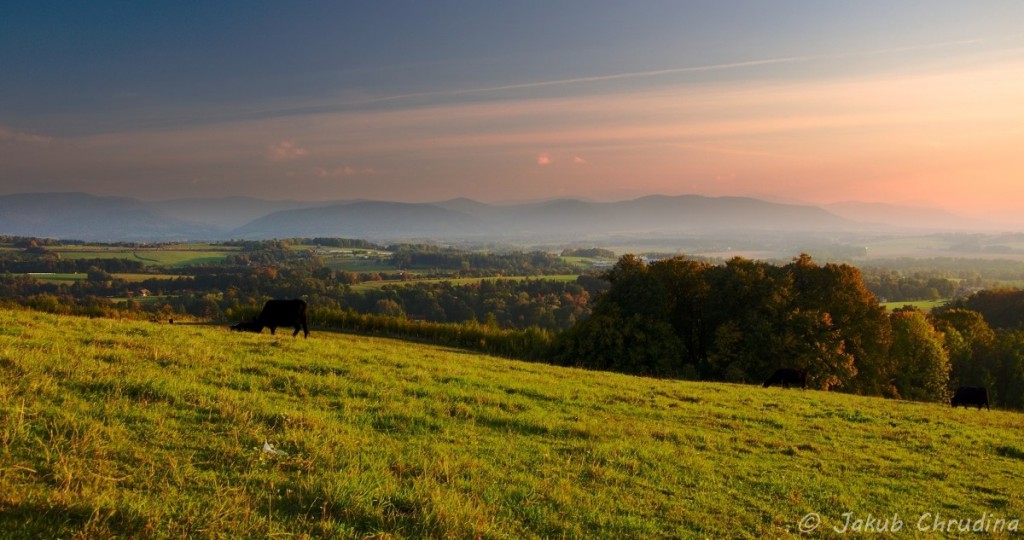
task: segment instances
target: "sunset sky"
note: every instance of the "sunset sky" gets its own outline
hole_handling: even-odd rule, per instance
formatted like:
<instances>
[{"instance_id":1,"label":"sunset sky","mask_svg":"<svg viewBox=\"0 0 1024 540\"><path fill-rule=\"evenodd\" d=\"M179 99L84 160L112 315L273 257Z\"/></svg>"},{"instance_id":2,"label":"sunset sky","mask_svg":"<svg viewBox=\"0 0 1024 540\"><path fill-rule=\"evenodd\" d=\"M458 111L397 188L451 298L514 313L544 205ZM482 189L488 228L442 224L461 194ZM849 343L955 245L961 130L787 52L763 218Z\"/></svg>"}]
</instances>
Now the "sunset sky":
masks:
<instances>
[{"instance_id":1,"label":"sunset sky","mask_svg":"<svg viewBox=\"0 0 1024 540\"><path fill-rule=\"evenodd\" d=\"M152 199L237 195L308 200L365 198L420 202L465 197L487 202L567 197L614 201L652 194L745 195L786 202L827 203L853 200L942 207L965 214L1023 221L1024 203L1024 2L869 1L440 1L199 2L195 1L5 2L0 8L0 193L71 191Z\"/></svg>"}]
</instances>

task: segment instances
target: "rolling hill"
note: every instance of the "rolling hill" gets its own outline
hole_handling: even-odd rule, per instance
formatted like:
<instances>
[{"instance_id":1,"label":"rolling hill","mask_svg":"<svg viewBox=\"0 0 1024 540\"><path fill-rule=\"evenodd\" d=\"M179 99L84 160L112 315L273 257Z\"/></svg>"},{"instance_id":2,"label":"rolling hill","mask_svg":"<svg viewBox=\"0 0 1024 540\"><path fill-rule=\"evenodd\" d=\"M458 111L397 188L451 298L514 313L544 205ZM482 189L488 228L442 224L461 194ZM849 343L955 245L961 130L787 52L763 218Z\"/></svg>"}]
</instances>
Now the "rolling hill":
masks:
<instances>
[{"instance_id":1,"label":"rolling hill","mask_svg":"<svg viewBox=\"0 0 1024 540\"><path fill-rule=\"evenodd\" d=\"M825 209L844 218L862 223L866 226L873 226L880 229L894 230L963 231L993 231L1012 230L1013 227L1000 223L968 218L946 211L932 208L876 203L852 202L844 202L824 205Z\"/></svg>"},{"instance_id":2,"label":"rolling hill","mask_svg":"<svg viewBox=\"0 0 1024 540\"><path fill-rule=\"evenodd\" d=\"M713 198L698 196L652 196L628 201L599 203L568 199L513 205L491 205L460 199L431 204L412 204L358 201L318 208L273 213L231 232L232 236L245 238L276 236L354 236L380 240L420 238L451 239L495 238L500 239L572 239L620 234L737 232L750 230L803 232L853 229L857 225L816 207L771 203L755 199L732 197Z\"/></svg>"},{"instance_id":3,"label":"rolling hill","mask_svg":"<svg viewBox=\"0 0 1024 540\"><path fill-rule=\"evenodd\" d=\"M202 224L214 228L221 232L237 228L271 213L320 206L326 204L306 201L280 200L267 200L249 197L225 197L223 198L192 198L145 202L146 207L161 215L187 222Z\"/></svg>"},{"instance_id":4,"label":"rolling hill","mask_svg":"<svg viewBox=\"0 0 1024 540\"><path fill-rule=\"evenodd\" d=\"M383 201L270 201L246 197L144 201L122 197L101 197L80 193L0 195L0 234L100 241L136 241L258 239L328 236L361 238L380 241L434 240L439 241L597 241L614 237L623 238L730 235L741 239L753 234L791 237L899 230L980 230L996 226L935 210L852 203L822 207L776 203L747 197L662 196L656 195L618 202L595 202L567 199L515 204L487 204L463 198L431 203L407 203Z\"/></svg>"},{"instance_id":5,"label":"rolling hill","mask_svg":"<svg viewBox=\"0 0 1024 540\"><path fill-rule=\"evenodd\" d=\"M439 239L477 235L484 224L478 219L466 214L432 205L373 201L357 201L318 207L272 213L231 231L230 236L240 238L325 237L340 237L376 240L412 239Z\"/></svg>"},{"instance_id":6,"label":"rolling hill","mask_svg":"<svg viewBox=\"0 0 1024 540\"><path fill-rule=\"evenodd\" d=\"M812 391L649 379L520 362L388 339L313 331L309 339L230 332L225 327L73 318L16 310L0 310L0 537L202 537L581 538L796 538L820 516L816 535L837 536L847 519L898 518L909 535L935 535L935 522L982 523L992 536L1011 536L1007 528L1024 514L1018 483L1024 472L1024 447L1019 438L1022 415Z\"/></svg>"},{"instance_id":7,"label":"rolling hill","mask_svg":"<svg viewBox=\"0 0 1024 540\"><path fill-rule=\"evenodd\" d=\"M89 241L150 241L181 240L212 237L218 233L216 228L162 215L138 200L120 197L99 197L83 193L59 193L55 194L24 194L0 196L0 234L84 240Z\"/></svg>"}]
</instances>

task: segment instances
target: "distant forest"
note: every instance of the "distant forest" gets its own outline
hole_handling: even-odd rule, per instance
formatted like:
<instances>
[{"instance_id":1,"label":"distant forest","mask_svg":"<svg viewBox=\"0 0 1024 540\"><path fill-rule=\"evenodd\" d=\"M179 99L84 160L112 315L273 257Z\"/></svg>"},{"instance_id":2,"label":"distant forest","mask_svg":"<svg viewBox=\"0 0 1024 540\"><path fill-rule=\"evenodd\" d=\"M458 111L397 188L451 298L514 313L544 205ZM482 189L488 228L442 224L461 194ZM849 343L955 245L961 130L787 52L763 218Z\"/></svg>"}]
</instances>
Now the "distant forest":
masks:
<instances>
[{"instance_id":1,"label":"distant forest","mask_svg":"<svg viewBox=\"0 0 1024 540\"><path fill-rule=\"evenodd\" d=\"M582 272L569 258L615 256L606 250L571 250L558 255L544 252L479 252L419 245L377 245L358 240L324 238L233 242L234 251L221 262L163 269L138 258L58 258L47 249L54 241L7 237L9 249L0 253L0 300L50 312L163 320L185 316L223 324L249 318L270 298L304 298L309 305L313 328L380 333L475 349L524 359L653 376L758 383L779 366L808 369L814 388L940 402L959 384L987 385L995 404L1024 409L1024 291L982 287L993 274L1018 280L1011 268L990 262L979 270L945 269L942 262L896 260L862 270L846 264L818 264L805 255L783 265L737 258L726 261L702 261L679 257L649 261L633 255L622 256L609 270ZM293 249L296 244L379 250L390 255L376 262L392 269L356 272L328 266L316 250ZM879 298L895 302L957 298L929 314L907 307L888 313L879 305ZM58 282L36 280L29 272L79 272L86 279ZM575 280L546 279L547 275L580 274ZM143 274L130 281L114 276L123 273ZM480 278L469 282L453 282L458 278ZM153 300L137 296L143 289Z\"/></svg>"}]
</instances>

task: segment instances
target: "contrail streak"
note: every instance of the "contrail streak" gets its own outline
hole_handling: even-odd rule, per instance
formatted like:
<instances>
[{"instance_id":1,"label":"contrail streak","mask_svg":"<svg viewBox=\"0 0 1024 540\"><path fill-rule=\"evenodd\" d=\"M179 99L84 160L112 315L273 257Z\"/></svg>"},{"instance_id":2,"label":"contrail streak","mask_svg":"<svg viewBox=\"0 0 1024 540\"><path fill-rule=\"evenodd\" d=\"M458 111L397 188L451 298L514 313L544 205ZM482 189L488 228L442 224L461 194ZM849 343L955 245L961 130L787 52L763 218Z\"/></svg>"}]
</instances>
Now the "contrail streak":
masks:
<instances>
[{"instance_id":1,"label":"contrail streak","mask_svg":"<svg viewBox=\"0 0 1024 540\"><path fill-rule=\"evenodd\" d=\"M429 97L453 96L549 87L616 80L644 78L691 73L710 72L771 65L791 64L811 61L834 60L940 48L981 43L985 39L968 39L948 42L919 45L828 55L808 55L744 61L696 66L692 66L571 78L464 89L454 89L402 94L369 99L357 103L366 104Z\"/></svg>"},{"instance_id":2,"label":"contrail streak","mask_svg":"<svg viewBox=\"0 0 1024 540\"><path fill-rule=\"evenodd\" d=\"M222 114L206 123L273 118L274 117L328 113L381 104L428 98L438 98L485 94L497 92L535 89L610 81L648 78L693 73L724 71L764 66L795 64L807 62L839 60L951 47L959 47L992 41L979 38L927 44L846 53L793 56L693 66L689 66L578 77L469 88L459 88L431 91L407 93L353 100L246 111Z\"/></svg>"}]
</instances>

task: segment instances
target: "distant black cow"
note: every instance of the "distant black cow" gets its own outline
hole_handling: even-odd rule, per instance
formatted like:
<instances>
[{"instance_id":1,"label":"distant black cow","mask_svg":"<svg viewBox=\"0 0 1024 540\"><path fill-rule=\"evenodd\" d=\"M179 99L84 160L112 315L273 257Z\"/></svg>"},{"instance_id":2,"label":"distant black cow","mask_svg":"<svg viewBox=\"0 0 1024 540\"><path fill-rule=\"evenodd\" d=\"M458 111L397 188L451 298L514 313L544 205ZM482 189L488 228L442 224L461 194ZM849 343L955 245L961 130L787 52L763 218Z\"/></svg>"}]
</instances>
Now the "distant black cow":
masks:
<instances>
[{"instance_id":1,"label":"distant black cow","mask_svg":"<svg viewBox=\"0 0 1024 540\"><path fill-rule=\"evenodd\" d=\"M763 384L764 387L781 384L785 388L789 388L792 384L806 389L808 373L806 371L787 368L779 368Z\"/></svg>"},{"instance_id":2,"label":"distant black cow","mask_svg":"<svg viewBox=\"0 0 1024 540\"><path fill-rule=\"evenodd\" d=\"M297 336L301 329L304 333L304 338L308 337L307 319L306 315L307 305L303 300L296 299L292 300L271 300L266 302L260 314L250 321L244 321L230 327L234 331L246 331L260 333L265 327L270 329L272 336L277 327L294 327L293 337Z\"/></svg>"},{"instance_id":3,"label":"distant black cow","mask_svg":"<svg viewBox=\"0 0 1024 540\"><path fill-rule=\"evenodd\" d=\"M983 387L970 387L962 386L957 389L951 400L951 406L954 408L961 405L965 407L975 405L980 410L983 404L990 411L987 389Z\"/></svg>"}]
</instances>

